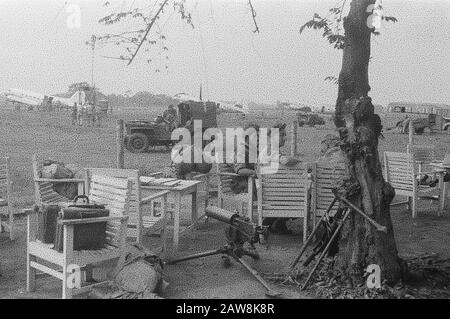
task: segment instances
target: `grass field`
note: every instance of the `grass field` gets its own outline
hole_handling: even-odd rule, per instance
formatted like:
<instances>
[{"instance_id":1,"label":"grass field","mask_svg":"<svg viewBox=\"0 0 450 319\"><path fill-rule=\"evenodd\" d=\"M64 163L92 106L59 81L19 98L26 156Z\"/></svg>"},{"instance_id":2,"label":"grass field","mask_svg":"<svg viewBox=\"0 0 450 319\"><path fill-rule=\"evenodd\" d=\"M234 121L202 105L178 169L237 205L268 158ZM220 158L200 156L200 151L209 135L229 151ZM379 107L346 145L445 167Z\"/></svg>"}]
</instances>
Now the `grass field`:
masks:
<instances>
[{"instance_id":1,"label":"grass field","mask_svg":"<svg viewBox=\"0 0 450 319\"><path fill-rule=\"evenodd\" d=\"M10 156L12 165L13 193L13 207L19 208L33 203L33 191L31 161L32 154L37 153L42 158L49 158L62 161L67 164L76 164L81 167L114 167L116 160L115 140L116 120L120 118L125 120L136 119L152 119L157 115L162 113L162 109L157 107L148 109L128 108L116 110L114 115L99 128L72 126L69 113L61 112L46 113L38 112L18 112L11 109L2 109L0 119L0 156ZM295 111L285 111L282 117L279 110L272 109L254 111L243 118L236 114L222 114L218 116L219 128L243 126L250 122L256 122L262 127L269 127L278 122L291 123L295 118ZM328 118L325 126L313 128L303 127L298 127L298 149L304 161L314 161L319 153L321 140L326 134L335 133L332 121ZM132 154L126 151L125 156L125 167L140 169L142 174L161 170L170 163L170 154L163 147L150 153L142 154ZM450 152L450 135L424 135L415 137L418 144L427 144L432 143L436 145L438 156L443 156L446 152ZM385 133L385 139L380 140L380 153L386 150L405 151L408 138L407 135ZM384 127L392 127L404 114L381 114ZM288 152L289 144L281 152Z\"/></svg>"},{"instance_id":2,"label":"grass field","mask_svg":"<svg viewBox=\"0 0 450 319\"><path fill-rule=\"evenodd\" d=\"M18 112L7 109L0 109L0 156L10 156L12 164L13 191L12 202L16 209L34 204L31 162L32 153L39 153L41 157L54 159L84 167L113 167L116 161L115 130L117 119L152 119L163 110L155 108L151 111L140 109L129 109L117 110L111 119L100 128L71 126L69 113ZM237 266L224 270L220 263L220 258L211 257L166 267L164 277L171 284L163 297L170 298L264 298L264 291L247 272ZM421 201L423 210L417 219L412 219L410 213L403 207L398 206L391 210L396 240L400 255L405 258L436 252L446 258L450 257L448 245L450 218L448 212L442 217L437 217L434 209L427 201ZM0 288L0 298L57 298L61 297L60 284L57 280L41 280L35 293L25 292L26 256L26 226L23 217L18 224L18 238L11 242L6 234L0 238L2 273ZM259 249L262 259L252 265L262 273L269 274L283 272L297 254L301 240L298 235L281 236L275 234L270 237L270 246L265 249ZM205 227L197 230L180 242L180 254L190 254L223 246L223 223L212 221ZM260 110L243 117L232 114L222 114L217 118L220 128L242 126L249 122L256 122L262 127L267 127L281 121L289 123L295 119L295 112L287 112L282 116L278 110ZM320 141L326 134L335 133L331 122L327 121L326 126L314 128L304 127L298 128L298 149L303 161L315 161L319 155ZM170 163L170 153L162 149L144 154L125 153L125 165L129 168L138 168L143 173L159 171ZM450 151L450 135L424 135L415 137L418 144L436 144L438 157ZM380 153L386 150L405 151L408 135L385 133L385 139L380 140ZM397 114L382 114L384 127L390 127L405 115ZM289 294L289 298L308 298L291 287L276 286ZM151 248L159 243L155 237L145 236L144 244ZM425 291L426 298L432 298L430 289ZM289 152L289 144L281 152Z\"/></svg>"}]
</instances>

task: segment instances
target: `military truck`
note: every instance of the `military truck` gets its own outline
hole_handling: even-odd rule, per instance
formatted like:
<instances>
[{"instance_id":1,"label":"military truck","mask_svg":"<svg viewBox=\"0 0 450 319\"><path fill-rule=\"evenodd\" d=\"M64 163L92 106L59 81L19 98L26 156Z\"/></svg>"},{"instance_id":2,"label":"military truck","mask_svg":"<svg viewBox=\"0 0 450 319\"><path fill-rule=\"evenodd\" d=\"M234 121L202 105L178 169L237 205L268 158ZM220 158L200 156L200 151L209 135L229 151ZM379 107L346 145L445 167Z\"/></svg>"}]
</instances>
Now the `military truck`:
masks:
<instances>
[{"instance_id":1,"label":"military truck","mask_svg":"<svg viewBox=\"0 0 450 319\"><path fill-rule=\"evenodd\" d=\"M166 122L162 116L158 116L155 120L151 121L145 120L139 120L129 121L125 123L126 132L125 141L125 146L130 152L137 153L143 153L149 151L151 147L162 146L169 148L177 142L171 139L172 132L175 128L182 127L189 128L193 134L193 120L202 120L202 131L208 128L217 127L217 121L216 117L218 104L211 102L187 101L180 103L177 107L177 118L174 124Z\"/></svg>"}]
</instances>

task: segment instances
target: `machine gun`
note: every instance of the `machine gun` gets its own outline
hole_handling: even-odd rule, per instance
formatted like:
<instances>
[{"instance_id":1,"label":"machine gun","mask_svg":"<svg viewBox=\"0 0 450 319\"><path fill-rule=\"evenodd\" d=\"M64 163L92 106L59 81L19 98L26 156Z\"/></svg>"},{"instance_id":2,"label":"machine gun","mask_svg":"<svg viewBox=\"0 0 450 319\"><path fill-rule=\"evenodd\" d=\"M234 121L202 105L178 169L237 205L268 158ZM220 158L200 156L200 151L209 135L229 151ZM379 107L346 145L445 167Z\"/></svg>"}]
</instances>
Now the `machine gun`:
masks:
<instances>
[{"instance_id":1,"label":"machine gun","mask_svg":"<svg viewBox=\"0 0 450 319\"><path fill-rule=\"evenodd\" d=\"M219 220L229 225L225 231L225 235L227 240L227 244L221 248L204 252L170 260L165 263L170 264L175 264L180 262L204 257L214 255L225 255L226 258L231 257L245 267L267 290L266 295L272 297L277 297L281 293L272 290L268 284L242 257L246 255L256 260L260 259L259 255L255 249L254 244L259 242L261 237L267 237L268 231L268 227L264 226L257 226L247 218L235 213L217 207L209 206L206 209L206 216ZM245 243L249 243L251 250L244 247Z\"/></svg>"}]
</instances>

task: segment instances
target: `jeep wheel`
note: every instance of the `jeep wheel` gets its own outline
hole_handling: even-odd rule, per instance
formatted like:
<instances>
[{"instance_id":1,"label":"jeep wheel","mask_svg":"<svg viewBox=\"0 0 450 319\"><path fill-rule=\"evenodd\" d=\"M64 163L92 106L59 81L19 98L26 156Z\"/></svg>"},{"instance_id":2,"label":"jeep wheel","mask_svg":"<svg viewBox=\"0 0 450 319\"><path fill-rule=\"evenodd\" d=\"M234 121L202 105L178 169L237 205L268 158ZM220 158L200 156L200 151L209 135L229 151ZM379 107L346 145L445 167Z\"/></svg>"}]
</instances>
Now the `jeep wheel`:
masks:
<instances>
[{"instance_id":1,"label":"jeep wheel","mask_svg":"<svg viewBox=\"0 0 450 319\"><path fill-rule=\"evenodd\" d=\"M149 141L146 135L142 133L137 133L130 135L128 138L127 149L134 153L141 153L146 152L149 146Z\"/></svg>"},{"instance_id":2,"label":"jeep wheel","mask_svg":"<svg viewBox=\"0 0 450 319\"><path fill-rule=\"evenodd\" d=\"M129 138L130 137L126 136L124 138L124 145L127 150L131 152L131 149L129 147Z\"/></svg>"}]
</instances>

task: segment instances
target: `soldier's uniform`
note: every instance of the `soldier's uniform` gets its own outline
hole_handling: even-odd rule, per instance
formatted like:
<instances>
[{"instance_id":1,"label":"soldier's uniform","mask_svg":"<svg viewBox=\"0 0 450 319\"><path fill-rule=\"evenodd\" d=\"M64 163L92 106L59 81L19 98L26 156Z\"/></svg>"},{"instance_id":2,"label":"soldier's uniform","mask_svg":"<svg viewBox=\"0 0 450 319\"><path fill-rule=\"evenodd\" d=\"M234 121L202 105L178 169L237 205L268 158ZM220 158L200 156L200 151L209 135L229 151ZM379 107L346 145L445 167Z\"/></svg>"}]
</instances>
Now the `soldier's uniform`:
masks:
<instances>
[{"instance_id":1,"label":"soldier's uniform","mask_svg":"<svg viewBox=\"0 0 450 319\"><path fill-rule=\"evenodd\" d=\"M71 114L72 124L73 125L77 124L77 119L78 109L76 103L72 108Z\"/></svg>"}]
</instances>

